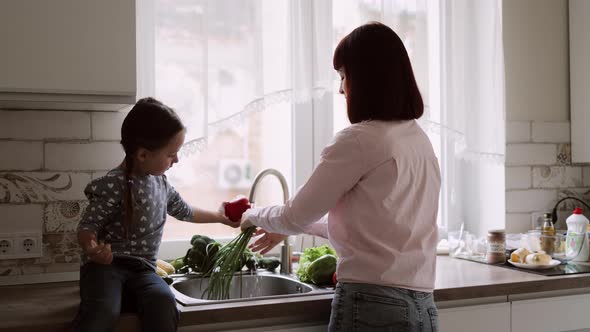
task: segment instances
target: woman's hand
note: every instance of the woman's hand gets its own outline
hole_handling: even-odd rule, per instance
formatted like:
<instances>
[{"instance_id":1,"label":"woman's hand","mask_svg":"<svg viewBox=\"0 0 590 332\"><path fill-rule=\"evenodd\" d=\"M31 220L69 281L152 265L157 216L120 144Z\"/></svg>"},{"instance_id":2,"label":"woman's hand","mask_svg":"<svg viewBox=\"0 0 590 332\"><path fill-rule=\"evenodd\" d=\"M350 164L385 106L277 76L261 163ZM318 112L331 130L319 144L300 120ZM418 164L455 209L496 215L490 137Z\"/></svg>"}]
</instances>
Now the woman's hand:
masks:
<instances>
[{"instance_id":1,"label":"woman's hand","mask_svg":"<svg viewBox=\"0 0 590 332\"><path fill-rule=\"evenodd\" d=\"M287 236L282 234L270 233L262 229L258 229L254 234L254 236L263 235L248 247L254 252L259 252L263 255L268 252L273 248L284 240Z\"/></svg>"},{"instance_id":2,"label":"woman's hand","mask_svg":"<svg viewBox=\"0 0 590 332\"><path fill-rule=\"evenodd\" d=\"M111 249L111 244L106 244L102 242L98 243L93 239L92 239L87 247L83 249L84 251L91 261L95 262L95 263L107 265L111 263L113 259L113 255Z\"/></svg>"},{"instance_id":3,"label":"woman's hand","mask_svg":"<svg viewBox=\"0 0 590 332\"><path fill-rule=\"evenodd\" d=\"M255 226L246 218L242 218L240 226L242 231L246 230L247 229Z\"/></svg>"}]
</instances>

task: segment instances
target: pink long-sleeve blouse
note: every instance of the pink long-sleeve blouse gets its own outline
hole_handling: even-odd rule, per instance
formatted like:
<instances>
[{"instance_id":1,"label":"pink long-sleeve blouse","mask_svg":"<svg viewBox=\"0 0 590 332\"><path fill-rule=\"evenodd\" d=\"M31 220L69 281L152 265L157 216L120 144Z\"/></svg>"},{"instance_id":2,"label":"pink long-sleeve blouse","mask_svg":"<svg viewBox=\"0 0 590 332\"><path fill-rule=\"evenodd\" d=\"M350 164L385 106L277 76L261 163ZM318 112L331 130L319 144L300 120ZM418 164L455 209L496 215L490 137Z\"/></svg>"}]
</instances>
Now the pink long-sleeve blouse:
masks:
<instances>
[{"instance_id":1,"label":"pink long-sleeve blouse","mask_svg":"<svg viewBox=\"0 0 590 332\"><path fill-rule=\"evenodd\" d=\"M339 257L337 272L339 281L357 283L369 283L429 292L434 290L437 235L437 216L440 185L440 174L438 162L428 138L415 120L390 122L378 121L367 121L352 125L338 133L331 144L322 151L320 161L309 179L285 205L249 209L243 218L270 232L292 234L306 233L328 237Z\"/></svg>"}]
</instances>

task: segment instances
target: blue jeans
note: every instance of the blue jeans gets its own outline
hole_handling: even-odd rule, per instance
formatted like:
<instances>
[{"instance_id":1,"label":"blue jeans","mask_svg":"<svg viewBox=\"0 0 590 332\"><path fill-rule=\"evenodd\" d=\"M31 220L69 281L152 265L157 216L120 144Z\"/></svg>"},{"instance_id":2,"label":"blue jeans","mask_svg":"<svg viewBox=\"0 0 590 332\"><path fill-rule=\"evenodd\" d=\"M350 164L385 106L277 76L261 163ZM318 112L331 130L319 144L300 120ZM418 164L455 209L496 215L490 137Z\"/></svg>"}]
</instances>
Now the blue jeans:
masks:
<instances>
[{"instance_id":1,"label":"blue jeans","mask_svg":"<svg viewBox=\"0 0 590 332\"><path fill-rule=\"evenodd\" d=\"M110 331L114 330L121 311L138 312L142 331L156 331L161 332L176 331L179 316L174 296L166 283L153 270L147 263L135 259L115 257L111 265L103 265L90 262L81 267L80 274L80 290L81 302L78 314L71 325L74 331L92 332L97 331Z\"/></svg>"},{"instance_id":2,"label":"blue jeans","mask_svg":"<svg viewBox=\"0 0 590 332\"><path fill-rule=\"evenodd\" d=\"M332 305L329 327L330 332L369 331L438 331L438 316L432 293L419 292L406 289L359 283L339 283L336 288Z\"/></svg>"}]
</instances>

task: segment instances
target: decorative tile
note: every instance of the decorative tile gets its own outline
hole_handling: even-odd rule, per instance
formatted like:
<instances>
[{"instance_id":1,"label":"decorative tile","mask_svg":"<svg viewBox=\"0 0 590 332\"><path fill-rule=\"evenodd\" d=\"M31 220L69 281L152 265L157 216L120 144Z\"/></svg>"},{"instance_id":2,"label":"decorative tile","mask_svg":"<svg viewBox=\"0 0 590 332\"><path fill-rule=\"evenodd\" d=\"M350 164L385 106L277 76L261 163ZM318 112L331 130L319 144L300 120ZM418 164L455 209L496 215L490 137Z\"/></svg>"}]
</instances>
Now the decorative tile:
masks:
<instances>
[{"instance_id":1,"label":"decorative tile","mask_svg":"<svg viewBox=\"0 0 590 332\"><path fill-rule=\"evenodd\" d=\"M60 254L69 253L73 251L79 251L79 247L77 241L77 235L74 231L69 233L64 233L44 234L43 237L44 249L51 250L55 254Z\"/></svg>"},{"instance_id":2,"label":"decorative tile","mask_svg":"<svg viewBox=\"0 0 590 332\"><path fill-rule=\"evenodd\" d=\"M583 185L582 176L582 169L579 167L549 167L543 166L541 167L533 167L533 187L538 188L559 188L580 187Z\"/></svg>"},{"instance_id":3,"label":"decorative tile","mask_svg":"<svg viewBox=\"0 0 590 332\"><path fill-rule=\"evenodd\" d=\"M39 203L63 200L84 200L83 190L90 181L90 174L82 173L63 173L27 172L19 172L15 173L0 173L0 203Z\"/></svg>"},{"instance_id":4,"label":"decorative tile","mask_svg":"<svg viewBox=\"0 0 590 332\"><path fill-rule=\"evenodd\" d=\"M571 144L567 143L569 144L558 144L557 149L557 164L560 165L571 165Z\"/></svg>"},{"instance_id":5,"label":"decorative tile","mask_svg":"<svg viewBox=\"0 0 590 332\"><path fill-rule=\"evenodd\" d=\"M84 210L89 203L86 201L62 201L58 202L52 202L47 205L44 212L45 228L45 232L49 233L64 232L75 232Z\"/></svg>"}]
</instances>

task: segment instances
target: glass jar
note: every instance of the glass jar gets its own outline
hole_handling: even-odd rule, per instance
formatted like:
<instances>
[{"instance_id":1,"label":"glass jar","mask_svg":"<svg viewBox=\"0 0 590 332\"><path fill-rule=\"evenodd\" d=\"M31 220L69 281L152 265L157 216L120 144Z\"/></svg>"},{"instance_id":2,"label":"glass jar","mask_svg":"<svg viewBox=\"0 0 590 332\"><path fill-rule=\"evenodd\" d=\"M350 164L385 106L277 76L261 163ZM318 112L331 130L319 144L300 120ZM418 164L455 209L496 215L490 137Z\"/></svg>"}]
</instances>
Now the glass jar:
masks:
<instances>
[{"instance_id":1,"label":"glass jar","mask_svg":"<svg viewBox=\"0 0 590 332\"><path fill-rule=\"evenodd\" d=\"M505 263L506 259L505 253L506 247L506 238L504 230L489 230L487 236L486 257L486 263L491 264L501 264Z\"/></svg>"}]
</instances>

